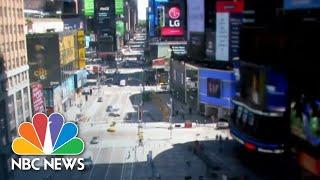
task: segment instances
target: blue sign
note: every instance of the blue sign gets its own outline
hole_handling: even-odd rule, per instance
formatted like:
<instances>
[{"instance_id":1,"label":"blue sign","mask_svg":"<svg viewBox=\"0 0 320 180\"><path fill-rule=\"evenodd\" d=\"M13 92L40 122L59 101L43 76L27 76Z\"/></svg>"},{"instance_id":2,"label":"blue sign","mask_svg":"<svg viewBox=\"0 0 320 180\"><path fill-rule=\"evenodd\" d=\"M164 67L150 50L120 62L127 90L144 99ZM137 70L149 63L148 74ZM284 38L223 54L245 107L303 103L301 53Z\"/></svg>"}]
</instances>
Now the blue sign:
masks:
<instances>
[{"instance_id":1,"label":"blue sign","mask_svg":"<svg viewBox=\"0 0 320 180\"><path fill-rule=\"evenodd\" d=\"M307 9L320 8L320 1L318 0L284 0L284 9L290 10L299 9Z\"/></svg>"},{"instance_id":2,"label":"blue sign","mask_svg":"<svg viewBox=\"0 0 320 180\"><path fill-rule=\"evenodd\" d=\"M227 108L232 108L232 101L231 103L232 98L236 95L236 87L235 76L233 71L229 71L210 69L200 69L199 74L200 77L199 82L199 100L201 103L208 104L213 106L217 106ZM215 89L216 86L219 92L215 93L211 93L209 89Z\"/></svg>"}]
</instances>

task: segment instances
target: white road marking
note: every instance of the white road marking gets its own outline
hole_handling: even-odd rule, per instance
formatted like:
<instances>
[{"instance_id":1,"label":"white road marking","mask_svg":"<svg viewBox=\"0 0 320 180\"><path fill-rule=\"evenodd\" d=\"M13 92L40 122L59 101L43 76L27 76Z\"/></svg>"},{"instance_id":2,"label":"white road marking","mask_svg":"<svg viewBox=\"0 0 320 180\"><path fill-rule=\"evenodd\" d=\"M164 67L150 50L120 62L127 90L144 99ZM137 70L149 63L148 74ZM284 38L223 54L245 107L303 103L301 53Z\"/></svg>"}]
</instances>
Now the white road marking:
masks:
<instances>
[{"instance_id":1,"label":"white road marking","mask_svg":"<svg viewBox=\"0 0 320 180\"><path fill-rule=\"evenodd\" d=\"M105 176L105 178L103 179L107 180L107 178L109 171L112 159L113 155L112 157L114 150L114 143L112 146L112 150L110 156L109 162Z\"/></svg>"}]
</instances>

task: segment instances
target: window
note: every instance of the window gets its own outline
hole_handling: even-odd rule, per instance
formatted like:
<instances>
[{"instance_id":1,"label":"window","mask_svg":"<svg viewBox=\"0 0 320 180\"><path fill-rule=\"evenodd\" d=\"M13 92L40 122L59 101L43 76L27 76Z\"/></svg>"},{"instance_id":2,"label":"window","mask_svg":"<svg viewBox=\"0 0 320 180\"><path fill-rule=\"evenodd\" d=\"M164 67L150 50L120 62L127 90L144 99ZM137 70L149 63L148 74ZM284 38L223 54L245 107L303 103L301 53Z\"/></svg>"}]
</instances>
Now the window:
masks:
<instances>
[{"instance_id":1,"label":"window","mask_svg":"<svg viewBox=\"0 0 320 180\"><path fill-rule=\"evenodd\" d=\"M19 58L16 58L16 63L19 68L20 65Z\"/></svg>"}]
</instances>

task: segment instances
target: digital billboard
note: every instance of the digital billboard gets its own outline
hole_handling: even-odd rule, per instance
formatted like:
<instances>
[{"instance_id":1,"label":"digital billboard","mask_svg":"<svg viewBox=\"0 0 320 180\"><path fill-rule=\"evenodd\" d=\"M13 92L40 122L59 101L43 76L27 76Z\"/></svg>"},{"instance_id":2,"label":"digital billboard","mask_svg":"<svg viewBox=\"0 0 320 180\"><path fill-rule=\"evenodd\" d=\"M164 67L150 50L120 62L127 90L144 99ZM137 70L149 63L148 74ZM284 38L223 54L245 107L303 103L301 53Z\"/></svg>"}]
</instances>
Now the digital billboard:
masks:
<instances>
[{"instance_id":1,"label":"digital billboard","mask_svg":"<svg viewBox=\"0 0 320 180\"><path fill-rule=\"evenodd\" d=\"M221 80L219 79L211 78L207 78L207 96L210 97L220 98L221 94Z\"/></svg>"},{"instance_id":2,"label":"digital billboard","mask_svg":"<svg viewBox=\"0 0 320 180\"><path fill-rule=\"evenodd\" d=\"M94 14L94 8L95 10L94 5L94 0L84 0L84 12L85 16L93 16Z\"/></svg>"},{"instance_id":3,"label":"digital billboard","mask_svg":"<svg viewBox=\"0 0 320 180\"><path fill-rule=\"evenodd\" d=\"M236 89L235 76L233 71L228 71L212 69L201 68L199 71L199 102L201 103L208 104L213 106L217 106L227 108L231 108L232 104L231 100L236 94Z\"/></svg>"},{"instance_id":4,"label":"digital billboard","mask_svg":"<svg viewBox=\"0 0 320 180\"><path fill-rule=\"evenodd\" d=\"M45 112L44 105L44 99L43 88L42 84L38 83L34 83L32 84L31 85L32 102L33 106L33 114L38 113L40 113Z\"/></svg>"},{"instance_id":5,"label":"digital billboard","mask_svg":"<svg viewBox=\"0 0 320 180\"><path fill-rule=\"evenodd\" d=\"M121 37L123 37L125 33L125 26L123 21L119 20L117 21L116 22L116 34Z\"/></svg>"},{"instance_id":6,"label":"digital billboard","mask_svg":"<svg viewBox=\"0 0 320 180\"><path fill-rule=\"evenodd\" d=\"M168 3L168 4L161 6L157 10L158 23L158 27L160 27L160 30L161 36L184 36L185 32L185 11L180 4L174 3Z\"/></svg>"},{"instance_id":7,"label":"digital billboard","mask_svg":"<svg viewBox=\"0 0 320 180\"><path fill-rule=\"evenodd\" d=\"M76 55L75 48L75 35L71 34L67 35L64 34L60 34L59 41L60 58L60 62L63 66L64 65L68 64L76 59L75 56Z\"/></svg>"},{"instance_id":8,"label":"digital billboard","mask_svg":"<svg viewBox=\"0 0 320 180\"><path fill-rule=\"evenodd\" d=\"M187 12L188 24L187 22L188 28L188 32L204 32L204 21L205 17L204 4L204 0L197 0L196 2L193 0L187 0ZM188 37L190 37L190 34L188 34Z\"/></svg>"},{"instance_id":9,"label":"digital billboard","mask_svg":"<svg viewBox=\"0 0 320 180\"><path fill-rule=\"evenodd\" d=\"M320 1L318 0L284 0L284 9L290 10L299 9L309 9L320 8Z\"/></svg>"},{"instance_id":10,"label":"digital billboard","mask_svg":"<svg viewBox=\"0 0 320 180\"><path fill-rule=\"evenodd\" d=\"M115 0L115 14L118 15L125 13L124 12L124 0Z\"/></svg>"},{"instance_id":11,"label":"digital billboard","mask_svg":"<svg viewBox=\"0 0 320 180\"><path fill-rule=\"evenodd\" d=\"M30 82L37 82L41 83L45 87L49 87L52 83L55 84L60 82L61 78L60 69L59 45L58 34L54 33L46 33L42 34L28 34L27 37L28 62L30 69L29 68Z\"/></svg>"},{"instance_id":12,"label":"digital billboard","mask_svg":"<svg viewBox=\"0 0 320 180\"><path fill-rule=\"evenodd\" d=\"M243 0L228 1L222 0L216 2L216 12L217 10L216 19L216 60L222 61L239 60L240 38L240 28L242 17L242 13L244 9L244 4Z\"/></svg>"},{"instance_id":13,"label":"digital billboard","mask_svg":"<svg viewBox=\"0 0 320 180\"><path fill-rule=\"evenodd\" d=\"M95 30L98 36L114 36L115 34L115 4L113 1L97 0L96 1L96 7L97 5L96 11L97 11L95 19L96 26Z\"/></svg>"},{"instance_id":14,"label":"digital billboard","mask_svg":"<svg viewBox=\"0 0 320 180\"><path fill-rule=\"evenodd\" d=\"M320 100L312 98L308 98L302 97L299 99L295 100L291 102L290 110L291 130L292 134L302 139L307 141L314 146L319 146L320 144Z\"/></svg>"}]
</instances>

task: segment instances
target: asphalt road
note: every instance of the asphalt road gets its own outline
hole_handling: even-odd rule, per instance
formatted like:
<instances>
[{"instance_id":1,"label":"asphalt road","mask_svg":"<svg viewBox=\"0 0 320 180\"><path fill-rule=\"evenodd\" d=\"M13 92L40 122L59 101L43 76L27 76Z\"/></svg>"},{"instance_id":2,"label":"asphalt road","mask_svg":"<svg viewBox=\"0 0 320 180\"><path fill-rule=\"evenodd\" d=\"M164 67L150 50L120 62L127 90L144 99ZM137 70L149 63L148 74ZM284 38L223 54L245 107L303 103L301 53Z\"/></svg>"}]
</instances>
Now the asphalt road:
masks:
<instances>
[{"instance_id":1,"label":"asphalt road","mask_svg":"<svg viewBox=\"0 0 320 180\"><path fill-rule=\"evenodd\" d=\"M89 122L80 122L79 127L79 136L85 141L85 152L79 157L92 158L93 166L82 172L74 171L39 171L35 172L31 171L16 171L14 179L23 179L27 176L36 180L64 179L97 180L120 180L143 179L149 179L152 177L160 176L164 179L184 179L185 176L191 175L195 179L201 176L206 176L206 167L203 162L189 152L187 147L178 147L177 144L188 142L197 139L207 139L215 136L215 132L209 127L204 127L188 129L174 129L172 132L172 138L170 138L169 124L165 122L146 123L143 128L144 138L144 146L138 146L138 124L133 116L131 121L126 123L123 119L127 113L136 111L134 107L135 102L130 97L141 92L141 87L137 86L128 86L124 87L114 86L111 87L103 86L100 91L103 102L91 101L93 103L82 110L89 119ZM108 105L112 105L116 113L120 114L120 117L110 117L106 111ZM116 123L116 132L113 133L107 132L107 129L114 120ZM152 151L153 167L147 160L147 154ZM188 169L185 164L186 160L193 161L192 169ZM90 144L92 137L97 137L98 144Z\"/></svg>"}]
</instances>

